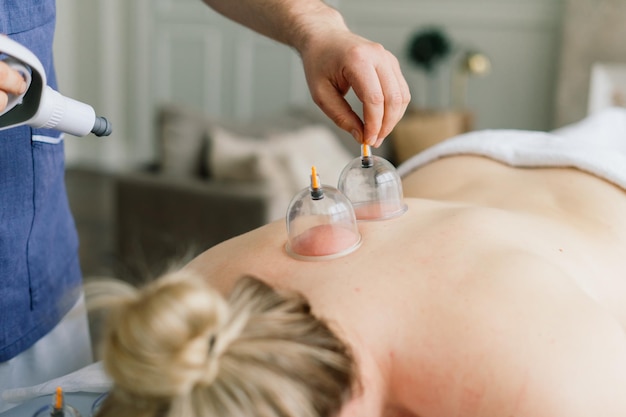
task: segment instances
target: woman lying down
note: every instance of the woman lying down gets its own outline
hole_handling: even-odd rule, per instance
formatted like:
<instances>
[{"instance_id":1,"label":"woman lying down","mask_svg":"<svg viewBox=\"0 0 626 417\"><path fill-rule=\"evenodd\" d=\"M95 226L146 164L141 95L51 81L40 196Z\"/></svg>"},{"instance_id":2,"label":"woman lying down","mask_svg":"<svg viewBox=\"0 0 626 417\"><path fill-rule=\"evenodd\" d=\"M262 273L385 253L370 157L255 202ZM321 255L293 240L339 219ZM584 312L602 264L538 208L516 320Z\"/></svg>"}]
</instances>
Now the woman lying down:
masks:
<instances>
[{"instance_id":1,"label":"woman lying down","mask_svg":"<svg viewBox=\"0 0 626 417\"><path fill-rule=\"evenodd\" d=\"M167 275L120 303L111 317L104 353L105 366L115 384L99 416L223 416L304 417L332 416L503 417L626 417L626 111L612 110L551 134L513 131L475 132L438 145L400 166L408 211L395 219L359 223L363 241L359 249L343 257L323 262L302 262L285 254L285 222L273 223L209 249L179 271Z\"/></svg>"}]
</instances>

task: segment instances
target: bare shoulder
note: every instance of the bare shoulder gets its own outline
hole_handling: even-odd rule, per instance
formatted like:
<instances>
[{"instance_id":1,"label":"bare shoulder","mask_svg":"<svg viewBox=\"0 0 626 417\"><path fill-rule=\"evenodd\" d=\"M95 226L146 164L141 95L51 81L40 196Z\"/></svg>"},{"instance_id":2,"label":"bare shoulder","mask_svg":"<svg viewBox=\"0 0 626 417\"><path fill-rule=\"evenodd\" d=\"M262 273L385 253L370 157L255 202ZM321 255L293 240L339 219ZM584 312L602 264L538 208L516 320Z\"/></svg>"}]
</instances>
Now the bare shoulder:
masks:
<instances>
[{"instance_id":1,"label":"bare shoulder","mask_svg":"<svg viewBox=\"0 0 626 417\"><path fill-rule=\"evenodd\" d=\"M277 221L230 239L208 249L189 262L185 267L199 274L223 292L228 292L235 282L244 275L253 275L263 279L269 275L266 271L278 262L283 257L284 245L286 238L285 226L283 222Z\"/></svg>"},{"instance_id":2,"label":"bare shoulder","mask_svg":"<svg viewBox=\"0 0 626 417\"><path fill-rule=\"evenodd\" d=\"M419 322L423 329L415 332L416 338L407 343L412 348L399 353L394 389L398 396L397 401L417 415L424 416L451 415L484 417L510 415L521 417L555 416L564 417L599 415L616 417L626 415L625 389L626 385L626 339L623 329L615 318L594 302L561 271L538 257L517 254L487 263L476 272L480 276L455 289L455 293L439 299L440 307L429 311L430 318Z\"/></svg>"}]
</instances>

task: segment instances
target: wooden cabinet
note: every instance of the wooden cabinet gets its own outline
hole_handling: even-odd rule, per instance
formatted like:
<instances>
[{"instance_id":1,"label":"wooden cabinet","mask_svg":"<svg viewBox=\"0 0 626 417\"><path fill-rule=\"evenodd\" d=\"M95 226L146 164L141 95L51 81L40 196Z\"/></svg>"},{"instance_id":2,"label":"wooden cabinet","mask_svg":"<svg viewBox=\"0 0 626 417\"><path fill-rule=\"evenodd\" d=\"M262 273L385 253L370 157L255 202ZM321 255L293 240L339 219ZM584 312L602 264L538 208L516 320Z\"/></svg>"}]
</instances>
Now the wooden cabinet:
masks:
<instances>
[{"instance_id":1,"label":"wooden cabinet","mask_svg":"<svg viewBox=\"0 0 626 417\"><path fill-rule=\"evenodd\" d=\"M474 115L468 110L438 110L410 109L395 128L390 138L392 142L395 155L394 161L398 164L429 147L446 139L472 130L474 123Z\"/></svg>"}]
</instances>

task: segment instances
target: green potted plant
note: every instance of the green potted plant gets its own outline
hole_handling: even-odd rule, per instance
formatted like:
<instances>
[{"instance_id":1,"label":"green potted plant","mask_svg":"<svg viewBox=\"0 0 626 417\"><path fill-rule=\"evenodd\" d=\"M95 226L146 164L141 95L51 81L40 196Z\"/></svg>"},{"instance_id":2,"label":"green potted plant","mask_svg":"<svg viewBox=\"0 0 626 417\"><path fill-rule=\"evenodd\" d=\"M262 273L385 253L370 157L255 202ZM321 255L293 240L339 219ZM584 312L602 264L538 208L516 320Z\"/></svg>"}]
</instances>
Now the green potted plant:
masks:
<instances>
[{"instance_id":1,"label":"green potted plant","mask_svg":"<svg viewBox=\"0 0 626 417\"><path fill-rule=\"evenodd\" d=\"M420 91L419 94L423 97L423 101L427 103L426 107L438 107L437 103L441 101L439 69L444 62L449 59L452 53L452 43L444 30L438 27L430 27L415 31L409 39L407 50L407 55L410 63L414 66L423 71L426 76L428 87L426 91Z\"/></svg>"}]
</instances>

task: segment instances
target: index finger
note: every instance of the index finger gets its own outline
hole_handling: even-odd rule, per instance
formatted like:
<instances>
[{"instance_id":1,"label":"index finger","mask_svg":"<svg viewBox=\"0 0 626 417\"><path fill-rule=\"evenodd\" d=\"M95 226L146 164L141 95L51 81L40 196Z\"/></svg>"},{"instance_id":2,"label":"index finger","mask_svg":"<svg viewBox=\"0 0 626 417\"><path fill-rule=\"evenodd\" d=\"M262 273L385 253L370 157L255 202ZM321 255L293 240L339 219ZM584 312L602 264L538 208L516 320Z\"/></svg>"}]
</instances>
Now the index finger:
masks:
<instances>
[{"instance_id":1,"label":"index finger","mask_svg":"<svg viewBox=\"0 0 626 417\"><path fill-rule=\"evenodd\" d=\"M26 87L26 83L23 76L17 71L12 68L4 62L0 60L0 90L4 91L4 92L17 95L21 94L25 91Z\"/></svg>"},{"instance_id":2,"label":"index finger","mask_svg":"<svg viewBox=\"0 0 626 417\"><path fill-rule=\"evenodd\" d=\"M400 70L399 65L392 65L395 60L394 56L389 65L384 65L378 68L378 76L385 99L384 104L384 113L381 128L378 134L378 139L375 146L380 146L386 136L390 134L395 126L403 116L411 98L409 88Z\"/></svg>"},{"instance_id":3,"label":"index finger","mask_svg":"<svg viewBox=\"0 0 626 417\"><path fill-rule=\"evenodd\" d=\"M385 99L380 80L375 68L372 65L355 74L350 83L353 90L363 105L363 119L364 127L363 142L373 146L377 141L384 115L384 105Z\"/></svg>"}]
</instances>

